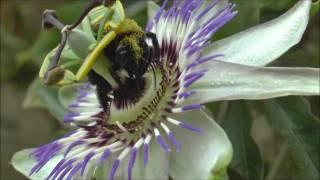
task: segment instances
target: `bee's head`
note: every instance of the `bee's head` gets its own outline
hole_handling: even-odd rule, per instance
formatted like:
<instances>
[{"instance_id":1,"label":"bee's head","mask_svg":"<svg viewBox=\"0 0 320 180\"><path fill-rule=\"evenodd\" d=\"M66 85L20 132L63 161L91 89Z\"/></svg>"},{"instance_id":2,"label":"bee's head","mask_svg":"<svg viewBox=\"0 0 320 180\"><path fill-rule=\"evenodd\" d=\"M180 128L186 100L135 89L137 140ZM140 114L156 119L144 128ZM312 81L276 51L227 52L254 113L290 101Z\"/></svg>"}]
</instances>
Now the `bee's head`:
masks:
<instances>
[{"instance_id":1,"label":"bee's head","mask_svg":"<svg viewBox=\"0 0 320 180\"><path fill-rule=\"evenodd\" d=\"M119 69L123 68L128 74L129 78L133 79L142 77L144 73L148 70L149 66L154 62L158 53L158 46L157 42L150 40L148 34L134 32L128 35L124 36L122 40L119 43L116 48L114 59L115 67Z\"/></svg>"}]
</instances>

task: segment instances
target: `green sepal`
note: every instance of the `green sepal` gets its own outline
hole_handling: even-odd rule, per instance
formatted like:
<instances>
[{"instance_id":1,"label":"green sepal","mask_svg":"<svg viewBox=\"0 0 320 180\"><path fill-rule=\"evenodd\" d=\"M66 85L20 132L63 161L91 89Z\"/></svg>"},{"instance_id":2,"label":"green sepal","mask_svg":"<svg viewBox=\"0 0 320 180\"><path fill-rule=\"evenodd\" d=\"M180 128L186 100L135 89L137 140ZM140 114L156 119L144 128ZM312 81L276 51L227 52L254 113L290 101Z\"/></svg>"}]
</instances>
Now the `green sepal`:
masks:
<instances>
[{"instance_id":1,"label":"green sepal","mask_svg":"<svg viewBox=\"0 0 320 180\"><path fill-rule=\"evenodd\" d=\"M58 85L64 85L71 84L77 81L75 74L74 74L69 70L65 70L63 79L61 79L58 83Z\"/></svg>"},{"instance_id":2,"label":"green sepal","mask_svg":"<svg viewBox=\"0 0 320 180\"><path fill-rule=\"evenodd\" d=\"M125 12L121 2L118 0L117 0L115 4L113 5L112 9L114 10L113 15L110 22L108 23L114 28L115 28L119 26L125 18Z\"/></svg>"},{"instance_id":3,"label":"green sepal","mask_svg":"<svg viewBox=\"0 0 320 180\"><path fill-rule=\"evenodd\" d=\"M98 27L102 19L109 14L113 13L111 18L109 22L108 23L114 28L116 28L125 18L125 12L121 2L118 0L110 7L100 6L93 9L88 15L89 18L91 22L90 23L92 27Z\"/></svg>"},{"instance_id":4,"label":"green sepal","mask_svg":"<svg viewBox=\"0 0 320 180\"><path fill-rule=\"evenodd\" d=\"M96 44L97 41L91 36L83 31L77 30L79 29L75 29L70 32L69 32L67 41L68 45L73 52L82 59L86 58L86 57L90 51L89 52L91 46L95 44Z\"/></svg>"},{"instance_id":5,"label":"green sepal","mask_svg":"<svg viewBox=\"0 0 320 180\"><path fill-rule=\"evenodd\" d=\"M109 11L111 10L107 7L103 6L99 6L95 8L91 11L89 13L87 17L89 18L91 27L96 27L103 18L105 14Z\"/></svg>"},{"instance_id":6,"label":"green sepal","mask_svg":"<svg viewBox=\"0 0 320 180\"><path fill-rule=\"evenodd\" d=\"M47 55L41 66L39 73L39 76L44 83L48 85L60 85L69 84L75 81L75 76L71 69L73 70L73 69L77 70L79 68L77 68L81 62L79 57L70 49L68 45L67 45L62 52L60 59L59 66L52 70L51 71L51 72L46 75L51 59L54 55L56 51L57 47L47 54Z\"/></svg>"}]
</instances>

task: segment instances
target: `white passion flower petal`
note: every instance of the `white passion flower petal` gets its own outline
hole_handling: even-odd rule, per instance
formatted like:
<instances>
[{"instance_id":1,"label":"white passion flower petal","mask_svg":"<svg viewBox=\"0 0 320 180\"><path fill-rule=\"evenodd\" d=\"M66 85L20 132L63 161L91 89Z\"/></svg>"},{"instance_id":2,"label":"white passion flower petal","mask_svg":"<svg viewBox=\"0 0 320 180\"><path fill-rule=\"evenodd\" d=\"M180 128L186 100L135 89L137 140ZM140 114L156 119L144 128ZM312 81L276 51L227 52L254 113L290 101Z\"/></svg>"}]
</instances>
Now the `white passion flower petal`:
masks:
<instances>
[{"instance_id":1,"label":"white passion flower petal","mask_svg":"<svg viewBox=\"0 0 320 180\"><path fill-rule=\"evenodd\" d=\"M48 163L37 173L30 175L30 173L37 163L36 159L30 155L35 149L26 149L15 153L12 158L11 163L15 169L31 179L37 180L39 179L43 179L47 178L52 171L56 165L63 157L61 156L57 156L55 157Z\"/></svg>"},{"instance_id":2,"label":"white passion flower petal","mask_svg":"<svg viewBox=\"0 0 320 180\"><path fill-rule=\"evenodd\" d=\"M199 110L178 115L179 116L174 117L182 120L187 123L192 123L196 122L197 126L203 130L200 134L196 134L186 133L184 129L178 128L173 128L177 138L180 139L181 147L185 150L171 156L170 161L170 174L172 178L176 180L197 179L208 179L212 175L225 169L231 161L233 152L231 144L227 136L221 127L208 115L203 111Z\"/></svg>"},{"instance_id":3,"label":"white passion flower petal","mask_svg":"<svg viewBox=\"0 0 320 180\"><path fill-rule=\"evenodd\" d=\"M218 61L208 63L201 65L207 68L208 70L205 75L190 87L190 91L194 92L191 96L186 99L185 103L192 102L206 103L207 102L225 100L250 99L264 99L290 95L320 95L320 79L319 74L320 72L318 68L294 68L272 67L258 67L248 66Z\"/></svg>"},{"instance_id":4,"label":"white passion flower petal","mask_svg":"<svg viewBox=\"0 0 320 180\"><path fill-rule=\"evenodd\" d=\"M225 56L220 59L223 61L246 65L259 66L263 66L271 62L283 54L291 47L299 42L306 28L309 18L309 13L311 4L311 0L300 0L297 4L284 14L281 16L275 19L231 36L216 42L208 46L204 51L205 55L223 54Z\"/></svg>"},{"instance_id":5,"label":"white passion flower petal","mask_svg":"<svg viewBox=\"0 0 320 180\"><path fill-rule=\"evenodd\" d=\"M82 97L86 97L86 95L90 94L94 91L90 88L86 89L82 87L90 86L89 84L81 83L75 83L77 84L66 85L59 88L58 93L58 98L62 105L66 108L69 108L67 107L78 99L76 98L81 99ZM96 95L95 97L91 98L91 100L92 100L96 99ZM93 96L95 95L90 95ZM76 92L78 93L75 93Z\"/></svg>"},{"instance_id":6,"label":"white passion flower petal","mask_svg":"<svg viewBox=\"0 0 320 180\"><path fill-rule=\"evenodd\" d=\"M165 153L159 146L155 141L150 141L150 145L148 146L149 154L147 158L147 164L145 164L145 149L141 149L137 152L135 161L131 173L132 173L130 178L128 176L128 165L130 160L132 156L132 153L129 154L119 166L119 168L115 175L114 179L129 179L132 178L133 180L144 179L158 179L160 176L164 180L169 178L168 173L169 175L169 160L170 154ZM106 162L103 166L99 167L95 176L93 176L97 179L105 179L110 173L110 171L115 160L114 156L113 158L108 158Z\"/></svg>"},{"instance_id":7,"label":"white passion flower petal","mask_svg":"<svg viewBox=\"0 0 320 180\"><path fill-rule=\"evenodd\" d=\"M169 179L169 162L170 154L169 154L162 150L156 142L157 141L151 141L150 144L149 151L150 155L148 161L148 165L144 166L143 163L137 164L137 169L140 165L140 169L142 169L143 173L142 179L159 179L160 176L163 180ZM141 153L139 157L140 161L141 162L145 161L143 153ZM138 160L137 163L139 162Z\"/></svg>"},{"instance_id":8,"label":"white passion flower petal","mask_svg":"<svg viewBox=\"0 0 320 180\"><path fill-rule=\"evenodd\" d=\"M150 147L150 156L152 157L149 161L148 166L143 166L143 151L137 152L140 153L137 159L136 165L133 169L132 176L133 179L156 179L159 177L165 177L169 175L168 166L169 156L162 151L155 142L151 142ZM30 174L32 170L38 163L36 159L33 156L29 155L36 151L33 149L26 149L15 153L11 161L14 168L29 178L34 180L45 179L52 173L54 169L59 163L63 158L63 154L58 155L54 157L42 168L36 173ZM78 174L80 179L83 178L90 179L88 178L94 177L98 179L105 179L105 177L108 177L109 170L111 170L111 166L114 161L116 157L112 156L114 157L109 157L108 162L103 165L97 169L91 168L93 172L89 173L84 177ZM115 175L115 179L128 179L127 171L127 166L129 159L128 156L124 161L125 163L121 164L121 170L117 171L117 174ZM157 169L157 171L154 170ZM53 178L53 176L50 177Z\"/></svg>"},{"instance_id":9,"label":"white passion flower petal","mask_svg":"<svg viewBox=\"0 0 320 180\"><path fill-rule=\"evenodd\" d=\"M144 151L146 150L141 149L137 152L136 156L136 160L132 163L132 152L127 156L119 166L115 174L114 179L129 179L131 178L135 180L142 179L157 179L161 176L164 180L170 177L168 176L169 172L169 159L170 155L164 152L155 141L150 141L149 152L149 158L147 164L143 164L145 163L144 157L145 159ZM116 160L116 156L110 154L110 155L104 164L100 166L96 166L97 168L93 176L97 179L106 179L109 175L113 165ZM128 176L128 165L133 163L132 171L130 176Z\"/></svg>"}]
</instances>

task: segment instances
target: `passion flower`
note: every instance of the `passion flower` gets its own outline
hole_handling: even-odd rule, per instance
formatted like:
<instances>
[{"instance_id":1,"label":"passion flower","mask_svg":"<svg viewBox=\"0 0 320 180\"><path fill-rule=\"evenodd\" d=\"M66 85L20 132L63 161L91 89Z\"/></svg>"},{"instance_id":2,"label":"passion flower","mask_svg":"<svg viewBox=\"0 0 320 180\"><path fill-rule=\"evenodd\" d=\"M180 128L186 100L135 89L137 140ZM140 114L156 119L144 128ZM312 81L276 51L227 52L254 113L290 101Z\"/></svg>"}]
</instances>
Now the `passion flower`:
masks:
<instances>
[{"instance_id":1,"label":"passion flower","mask_svg":"<svg viewBox=\"0 0 320 180\"><path fill-rule=\"evenodd\" d=\"M70 94L77 94L73 102L68 105L69 113L65 115L64 121L76 127L75 130L48 144L35 149L18 152L12 160L15 168L31 178L64 179L90 178L127 179L168 179L169 175L174 179L206 179L211 175L225 170L232 158L232 150L230 142L222 129L207 114L202 104L211 101L241 99L262 99L288 95L314 95L319 93L318 69L306 68L283 68L269 67L265 68L253 66L263 66L278 57L299 41L307 25L311 0L301 1L285 14L276 19L212 44L210 40L213 34L236 15L233 4L218 0L209 3L199 0L191 1L174 1L172 6L166 10L167 0L155 13L149 12L152 17L145 31L154 33L159 43L160 52L156 63L139 79L129 80L117 87L105 93L107 98L98 97L97 88L94 84L80 84L64 87L61 91L61 99L70 99ZM31 162L31 166L26 166L26 162Z\"/></svg>"}]
</instances>

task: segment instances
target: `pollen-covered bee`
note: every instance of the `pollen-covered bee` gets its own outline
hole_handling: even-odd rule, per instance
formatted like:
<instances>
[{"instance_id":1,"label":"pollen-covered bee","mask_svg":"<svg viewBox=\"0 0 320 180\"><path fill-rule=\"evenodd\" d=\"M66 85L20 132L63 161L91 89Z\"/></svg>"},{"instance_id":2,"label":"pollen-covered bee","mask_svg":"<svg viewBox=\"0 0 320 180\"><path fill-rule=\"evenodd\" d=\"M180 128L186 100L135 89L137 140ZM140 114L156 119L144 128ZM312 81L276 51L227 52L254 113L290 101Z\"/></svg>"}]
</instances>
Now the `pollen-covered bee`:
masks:
<instances>
[{"instance_id":1,"label":"pollen-covered bee","mask_svg":"<svg viewBox=\"0 0 320 180\"><path fill-rule=\"evenodd\" d=\"M61 30L62 37L60 45L50 54L46 58L40 71L40 76L47 85L59 84L60 85L67 84L82 80L84 77L88 76L89 81L93 84L97 86L97 92L101 102L109 102L107 94L112 90L118 89L124 86L131 86L133 82L142 82L143 75L150 69L154 71L154 67L157 63L159 55L159 45L155 34L150 32L146 33L141 29L135 21L126 17L120 0L113 1L111 0L92 0L91 2L74 23L70 25L65 25L59 21L54 11L50 10L45 11L43 17L43 28L55 27ZM74 72L61 66L60 58L68 56L71 54L85 60L80 62L76 72Z\"/></svg>"},{"instance_id":2,"label":"pollen-covered bee","mask_svg":"<svg viewBox=\"0 0 320 180\"><path fill-rule=\"evenodd\" d=\"M109 70L113 78L119 86L115 88L125 90L134 91L134 87L141 82L138 81L143 81L141 78L149 68L153 68L156 64L159 56L159 47L157 39L154 33L144 33L142 29L131 19L125 19L122 24L116 29L117 33L117 37L108 44L103 50L103 54L112 62L111 66ZM103 107L109 107L105 102L109 102L107 94L113 89L109 83L93 70L89 73L89 81L97 86L97 92L101 103L104 103Z\"/></svg>"},{"instance_id":3,"label":"pollen-covered bee","mask_svg":"<svg viewBox=\"0 0 320 180\"><path fill-rule=\"evenodd\" d=\"M148 69L152 64L158 55L159 51L159 46L156 38L153 33L145 33L131 20L128 19L124 21L130 25L122 29L122 32L118 33L117 37L108 45L104 48L104 54L112 60L112 65L110 70L113 75L115 79L118 83L122 83L121 76L126 77L126 76L131 79L135 79L141 77Z\"/></svg>"}]
</instances>

